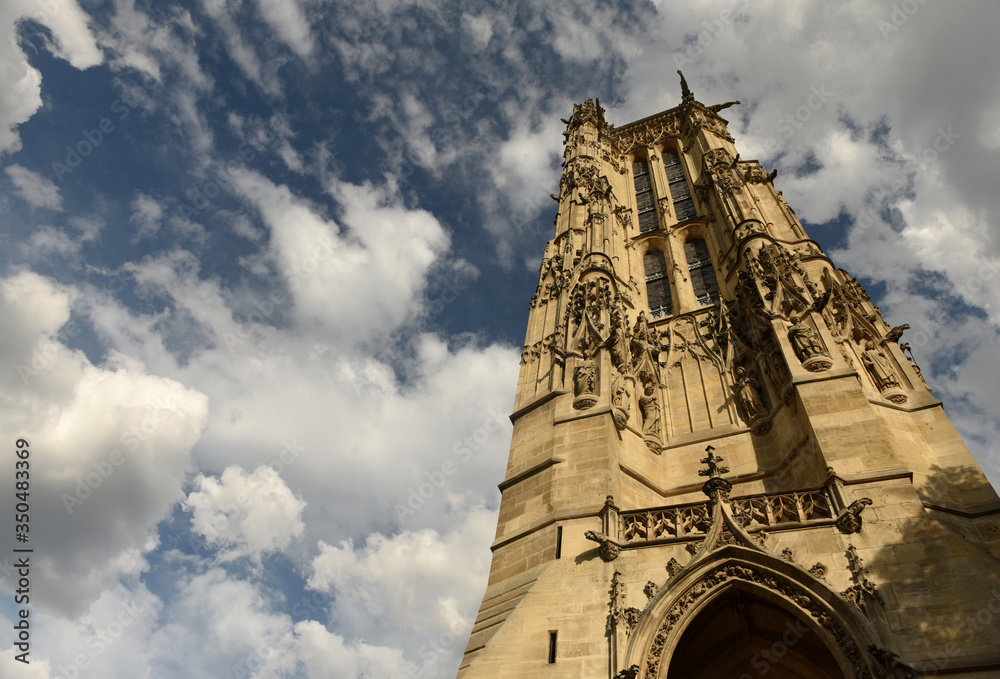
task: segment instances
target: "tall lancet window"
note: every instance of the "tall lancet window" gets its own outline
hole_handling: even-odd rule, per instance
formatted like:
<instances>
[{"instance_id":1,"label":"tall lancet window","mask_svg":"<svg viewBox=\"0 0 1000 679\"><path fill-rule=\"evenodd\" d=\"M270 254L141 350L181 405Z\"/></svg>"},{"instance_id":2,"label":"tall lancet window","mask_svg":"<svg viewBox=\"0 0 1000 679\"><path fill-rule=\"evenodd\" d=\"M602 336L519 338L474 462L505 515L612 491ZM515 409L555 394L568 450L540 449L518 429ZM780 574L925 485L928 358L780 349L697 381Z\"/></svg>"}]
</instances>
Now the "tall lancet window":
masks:
<instances>
[{"instance_id":1,"label":"tall lancet window","mask_svg":"<svg viewBox=\"0 0 1000 679\"><path fill-rule=\"evenodd\" d=\"M672 303L664 253L660 251L648 251L644 257L644 262L647 296L650 309L651 317L655 319L672 315Z\"/></svg>"},{"instance_id":2,"label":"tall lancet window","mask_svg":"<svg viewBox=\"0 0 1000 679\"><path fill-rule=\"evenodd\" d=\"M637 159L633 164L633 174L640 233L647 233L658 229L659 225L655 207L655 200L647 161L643 159Z\"/></svg>"},{"instance_id":3,"label":"tall lancet window","mask_svg":"<svg viewBox=\"0 0 1000 679\"><path fill-rule=\"evenodd\" d=\"M686 242L684 248L693 289L699 306L704 306L712 304L718 301L720 296L717 280L705 241L701 239L693 239Z\"/></svg>"},{"instance_id":4,"label":"tall lancet window","mask_svg":"<svg viewBox=\"0 0 1000 679\"><path fill-rule=\"evenodd\" d=\"M678 153L671 149L664 149L662 153L665 172L677 221L682 222L696 216L696 211L690 191Z\"/></svg>"}]
</instances>

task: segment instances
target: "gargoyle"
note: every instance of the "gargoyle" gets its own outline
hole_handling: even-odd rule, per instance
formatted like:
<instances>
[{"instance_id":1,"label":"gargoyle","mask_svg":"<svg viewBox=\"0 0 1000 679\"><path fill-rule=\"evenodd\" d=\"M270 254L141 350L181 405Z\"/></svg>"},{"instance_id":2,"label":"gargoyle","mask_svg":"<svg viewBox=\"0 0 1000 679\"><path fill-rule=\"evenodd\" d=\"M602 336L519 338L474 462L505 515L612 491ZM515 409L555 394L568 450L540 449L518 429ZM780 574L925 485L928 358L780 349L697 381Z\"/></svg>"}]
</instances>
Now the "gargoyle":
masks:
<instances>
[{"instance_id":1,"label":"gargoyle","mask_svg":"<svg viewBox=\"0 0 1000 679\"><path fill-rule=\"evenodd\" d=\"M847 534L860 532L862 525L861 513L865 507L873 504L872 499L864 497L851 503L837 519L837 526L840 531Z\"/></svg>"},{"instance_id":2,"label":"gargoyle","mask_svg":"<svg viewBox=\"0 0 1000 679\"><path fill-rule=\"evenodd\" d=\"M904 331L910 328L910 324L902 324L904 325L897 326L893 328L887 332L884 338L887 341L898 342L901 338Z\"/></svg>"},{"instance_id":3,"label":"gargoyle","mask_svg":"<svg viewBox=\"0 0 1000 679\"><path fill-rule=\"evenodd\" d=\"M715 113L717 113L722 110L730 107L736 105L738 105L742 102L738 101L731 101L720 104L708 106L707 109Z\"/></svg>"},{"instance_id":4,"label":"gargoyle","mask_svg":"<svg viewBox=\"0 0 1000 679\"><path fill-rule=\"evenodd\" d=\"M622 546L618 543L606 535L602 533L594 531L586 531L585 538L600 543L599 552L602 559L607 562L613 561L620 553Z\"/></svg>"}]
</instances>

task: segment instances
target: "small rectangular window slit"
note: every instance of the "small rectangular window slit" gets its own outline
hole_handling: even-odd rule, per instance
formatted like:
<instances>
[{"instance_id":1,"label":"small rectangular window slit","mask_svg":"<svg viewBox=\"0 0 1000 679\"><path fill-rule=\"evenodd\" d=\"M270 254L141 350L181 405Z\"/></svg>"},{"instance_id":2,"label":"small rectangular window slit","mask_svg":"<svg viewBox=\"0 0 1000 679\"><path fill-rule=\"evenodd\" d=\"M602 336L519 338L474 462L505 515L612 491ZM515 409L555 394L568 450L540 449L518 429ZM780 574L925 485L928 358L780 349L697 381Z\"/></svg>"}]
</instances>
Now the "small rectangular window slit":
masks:
<instances>
[{"instance_id":1,"label":"small rectangular window slit","mask_svg":"<svg viewBox=\"0 0 1000 679\"><path fill-rule=\"evenodd\" d=\"M549 664L554 664L556 661L556 651L557 635L557 631L549 631L549 653L548 660Z\"/></svg>"},{"instance_id":2,"label":"small rectangular window slit","mask_svg":"<svg viewBox=\"0 0 1000 679\"><path fill-rule=\"evenodd\" d=\"M557 535L555 556L556 560L561 558L561 551L562 535L563 529L560 525L557 528Z\"/></svg>"}]
</instances>

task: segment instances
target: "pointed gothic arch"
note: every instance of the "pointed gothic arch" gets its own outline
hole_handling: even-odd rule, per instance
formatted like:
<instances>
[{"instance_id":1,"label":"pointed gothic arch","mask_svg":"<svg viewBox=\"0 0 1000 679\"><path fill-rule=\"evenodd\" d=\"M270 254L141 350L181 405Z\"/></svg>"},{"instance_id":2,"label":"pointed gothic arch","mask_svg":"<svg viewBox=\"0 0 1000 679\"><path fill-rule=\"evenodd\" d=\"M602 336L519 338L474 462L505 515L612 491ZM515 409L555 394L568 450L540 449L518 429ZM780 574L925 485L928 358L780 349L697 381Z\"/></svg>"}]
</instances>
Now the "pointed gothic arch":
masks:
<instances>
[{"instance_id":1,"label":"pointed gothic arch","mask_svg":"<svg viewBox=\"0 0 1000 679\"><path fill-rule=\"evenodd\" d=\"M652 598L630 637L623 666L639 665L643 679L663 679L729 676L691 673L699 658L712 659L713 649L705 644L705 632L719 631L718 608L738 593L761 608L759 631L747 637L731 660L751 662L765 643L785 642L776 626L790 624L795 630L807 629L802 635L813 657L836 666L825 670L831 679L872 679L872 661L866 649L882 645L870 621L823 582L804 569L762 548L733 520L728 501L713 509L712 527L690 562L678 572ZM795 676L794 667L808 662L809 654L795 653L786 663L786 676ZM740 679L762 676L752 667L735 675ZM821 672L802 675L826 679ZM694 659L683 658L684 652L694 652ZM777 677L772 668L766 676Z\"/></svg>"},{"instance_id":2,"label":"pointed gothic arch","mask_svg":"<svg viewBox=\"0 0 1000 679\"><path fill-rule=\"evenodd\" d=\"M842 669L835 650L831 650L826 641L795 612L788 609L780 597L776 597L768 590L749 583L735 580L722 587L708 599L681 633L676 650L660 670L666 678L681 677L688 679L714 679L718 677L749 678L766 675L771 679L846 679L849 675Z\"/></svg>"}]
</instances>

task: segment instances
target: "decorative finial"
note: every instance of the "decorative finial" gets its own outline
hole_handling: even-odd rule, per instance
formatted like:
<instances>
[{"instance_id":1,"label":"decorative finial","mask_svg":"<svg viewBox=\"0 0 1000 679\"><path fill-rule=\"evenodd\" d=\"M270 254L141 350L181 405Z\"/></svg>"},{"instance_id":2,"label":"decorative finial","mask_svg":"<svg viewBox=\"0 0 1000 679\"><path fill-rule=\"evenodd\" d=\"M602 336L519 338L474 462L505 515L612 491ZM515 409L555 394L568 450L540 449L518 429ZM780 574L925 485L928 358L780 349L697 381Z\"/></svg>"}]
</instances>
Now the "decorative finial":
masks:
<instances>
[{"instance_id":1,"label":"decorative finial","mask_svg":"<svg viewBox=\"0 0 1000 679\"><path fill-rule=\"evenodd\" d=\"M709 477L702 488L703 492L715 502L729 502L729 492L732 488L732 484L720 476L730 472L729 468L718 463L724 462L724 458L714 455L714 447L710 445L706 447L707 457L702 459L701 463L707 465L707 469L699 470L699 475Z\"/></svg>"},{"instance_id":2,"label":"decorative finial","mask_svg":"<svg viewBox=\"0 0 1000 679\"><path fill-rule=\"evenodd\" d=\"M686 80L682 73L679 69L677 72L680 77L680 80L682 92L682 100L685 102L689 101L693 101L694 97L693 94L689 88Z\"/></svg>"},{"instance_id":3,"label":"decorative finial","mask_svg":"<svg viewBox=\"0 0 1000 679\"><path fill-rule=\"evenodd\" d=\"M708 476L711 478L720 478L721 474L729 473L729 468L718 464L725 461L723 457L714 455L714 447L710 445L705 449L709 456L702 459L700 463L708 465L708 469L698 471L700 476Z\"/></svg>"}]
</instances>

